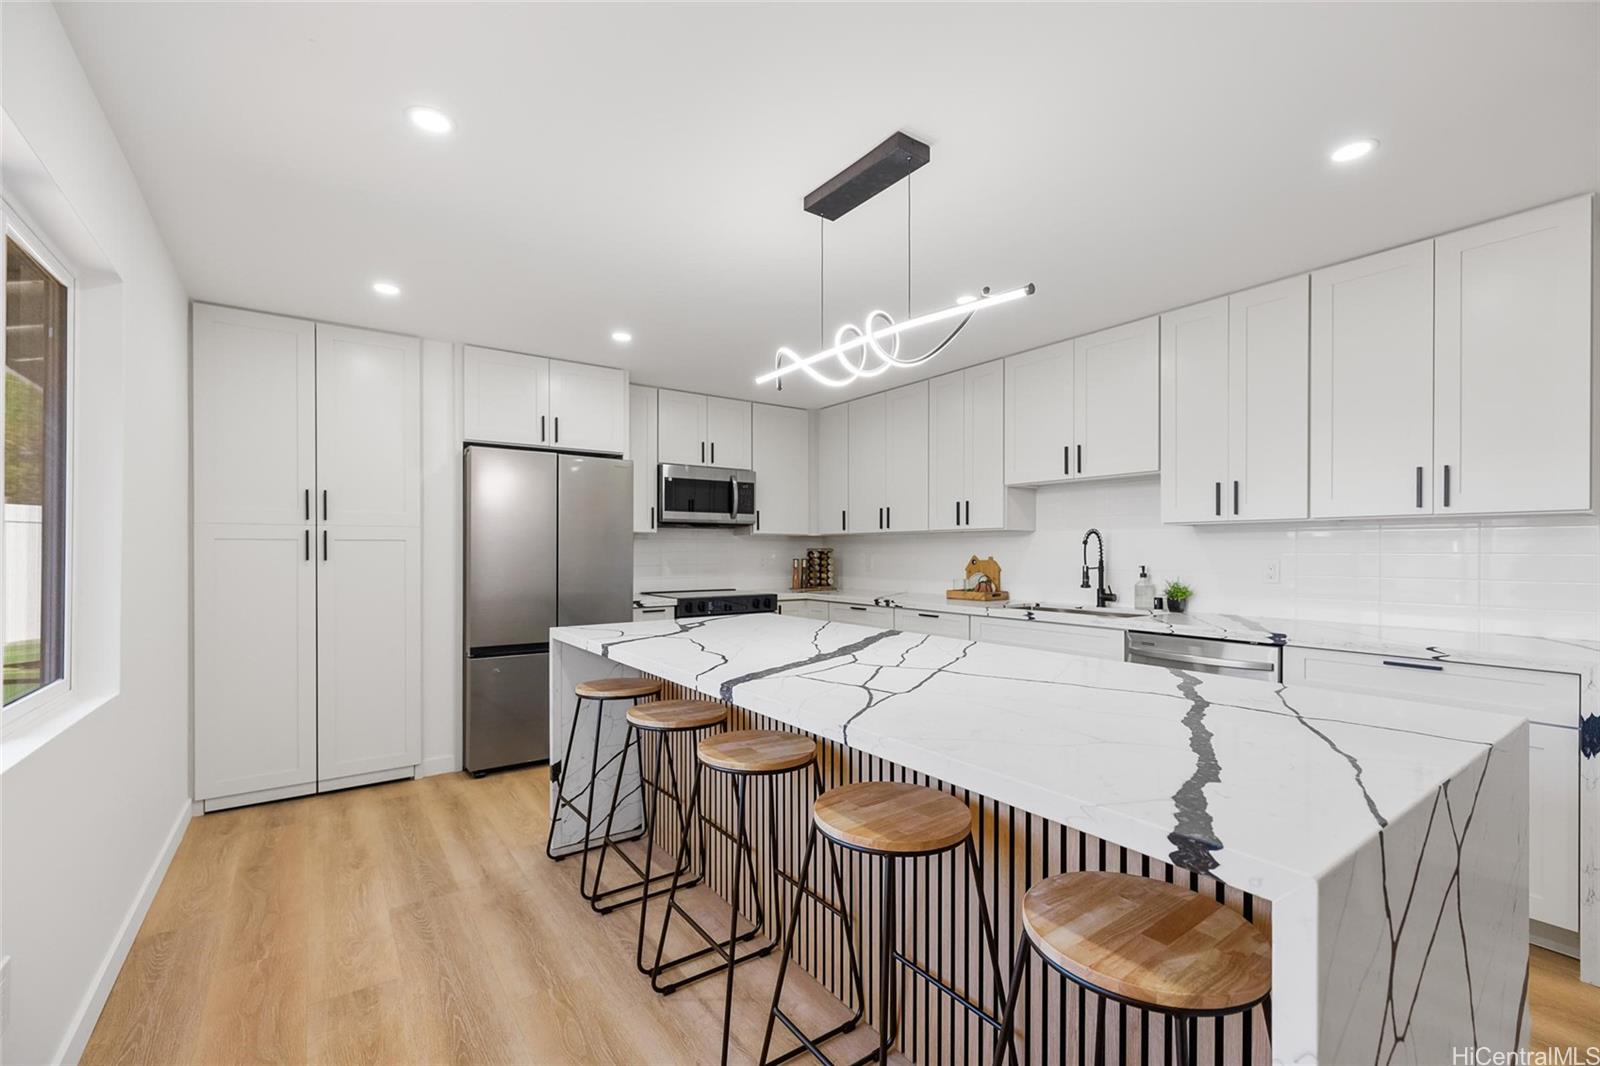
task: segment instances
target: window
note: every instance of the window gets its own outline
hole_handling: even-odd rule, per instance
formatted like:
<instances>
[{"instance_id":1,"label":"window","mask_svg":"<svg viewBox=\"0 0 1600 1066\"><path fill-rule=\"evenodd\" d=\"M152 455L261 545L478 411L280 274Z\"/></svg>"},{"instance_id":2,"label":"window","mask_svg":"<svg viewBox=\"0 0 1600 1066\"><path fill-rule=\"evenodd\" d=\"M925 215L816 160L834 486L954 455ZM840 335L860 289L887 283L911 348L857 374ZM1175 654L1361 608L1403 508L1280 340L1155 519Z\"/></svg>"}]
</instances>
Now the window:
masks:
<instances>
[{"instance_id":1,"label":"window","mask_svg":"<svg viewBox=\"0 0 1600 1066\"><path fill-rule=\"evenodd\" d=\"M4 705L8 708L65 678L66 650L67 442L68 338L70 279L38 245L13 223L7 225L5 241L5 395L3 599L0 635L4 643Z\"/></svg>"}]
</instances>

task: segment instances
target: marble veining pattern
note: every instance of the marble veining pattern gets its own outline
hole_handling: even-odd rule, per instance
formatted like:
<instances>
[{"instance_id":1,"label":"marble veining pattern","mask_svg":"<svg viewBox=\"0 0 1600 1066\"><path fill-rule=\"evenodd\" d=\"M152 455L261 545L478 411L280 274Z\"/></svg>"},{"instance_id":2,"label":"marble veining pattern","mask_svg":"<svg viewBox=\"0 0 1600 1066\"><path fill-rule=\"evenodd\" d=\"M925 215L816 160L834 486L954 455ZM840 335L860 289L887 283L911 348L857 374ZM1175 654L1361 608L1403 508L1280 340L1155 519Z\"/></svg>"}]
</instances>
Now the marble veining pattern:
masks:
<instances>
[{"instance_id":1,"label":"marble veining pattern","mask_svg":"<svg viewBox=\"0 0 1600 1066\"><path fill-rule=\"evenodd\" d=\"M670 680L1097 836L1213 876L1274 901L1275 1059L1362 1061L1426 1061L1471 1038L1501 1049L1521 1043L1521 955L1527 932L1527 725L1511 716L1228 678L832 622L768 615L687 623L659 621L555 630L552 640ZM1486 815L1483 797L1492 791L1494 812Z\"/></svg>"}]
</instances>

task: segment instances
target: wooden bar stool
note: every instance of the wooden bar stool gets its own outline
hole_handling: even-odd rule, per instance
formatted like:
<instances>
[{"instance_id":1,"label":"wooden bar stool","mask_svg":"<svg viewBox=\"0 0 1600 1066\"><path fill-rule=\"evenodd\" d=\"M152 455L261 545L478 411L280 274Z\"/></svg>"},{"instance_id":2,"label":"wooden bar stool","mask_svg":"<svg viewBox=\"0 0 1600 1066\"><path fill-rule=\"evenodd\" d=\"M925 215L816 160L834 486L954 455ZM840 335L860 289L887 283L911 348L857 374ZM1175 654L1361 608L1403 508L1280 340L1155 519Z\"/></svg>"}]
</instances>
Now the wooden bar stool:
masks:
<instances>
[{"instance_id":1,"label":"wooden bar stool","mask_svg":"<svg viewBox=\"0 0 1600 1066\"><path fill-rule=\"evenodd\" d=\"M746 730L707 735L698 741L696 774L690 805L691 818L700 811L704 769L728 775L735 795L735 828L712 826L735 843L738 852L733 863L728 939L722 940L699 924L676 900L688 845L687 834L680 852L679 871L675 872L651 974L653 988L667 994L684 985L719 972L726 972L721 1062L727 1066L735 968L740 963L769 954L777 945L775 940L740 956L736 946L761 934L766 924L757 871L746 822L748 780L763 777L768 779L768 832L773 854L769 855L775 902L783 899L776 886L779 880L794 882L796 895L792 913L799 914L800 893L806 893L842 916L846 942L851 944L851 968L859 1003L862 997L859 961L855 956L849 916L844 907L843 881L836 864L833 871L834 890L840 903L836 907L806 886L809 860L797 880L780 869L777 857L776 778L810 768L815 792L821 792L816 741L807 735L780 731ZM666 962L662 958L668 930L675 916L681 917L708 945ZM738 931L742 871L748 868L757 912L752 929L741 935ZM663 984L662 973L714 952L723 960L718 964ZM823 1038L852 1029L860 1020L859 1008L854 1017L833 1028ZM780 911L775 926L784 926Z\"/></svg>"},{"instance_id":2,"label":"wooden bar stool","mask_svg":"<svg viewBox=\"0 0 1600 1066\"><path fill-rule=\"evenodd\" d=\"M886 1063L900 1024L895 993L897 964L934 987L994 1030L1000 1029L999 1008L1005 1000L995 932L983 893L981 871L972 837L972 813L964 801L937 789L908 783L868 781L849 784L829 790L816 799L800 876L804 882L820 830L827 843L880 858L880 959L878 977L878 1049L856 1060L855 1066L870 1062ZM963 848L978 901L980 929L995 977L995 1013L991 1013L902 953L899 946L896 876L899 859L938 855ZM805 1049L824 1064L830 1062L819 1045L833 1033L808 1038L779 1006L796 924L792 914L786 932L760 1059L763 1066L771 1066ZM802 1045L775 1059L768 1059L774 1020L781 1022Z\"/></svg>"},{"instance_id":3,"label":"wooden bar stool","mask_svg":"<svg viewBox=\"0 0 1600 1066\"><path fill-rule=\"evenodd\" d=\"M583 827L582 868L580 872L580 893L588 899L587 874L589 854L596 846L591 840L595 786L601 771L598 758L604 708L608 701L631 699L636 706L641 698L658 698L663 684L659 679L644 677L612 677L577 683L574 688L576 699L563 758L558 771L553 767L552 775L558 774L556 799L551 807L546 852L548 858L559 862L566 855L556 855L553 850L554 831L560 810L564 807L582 820ZM568 772L577 727L585 700L592 701L596 708L589 780L583 788L568 796ZM585 792L589 793L586 806L581 812L576 802Z\"/></svg>"},{"instance_id":4,"label":"wooden bar stool","mask_svg":"<svg viewBox=\"0 0 1600 1066\"><path fill-rule=\"evenodd\" d=\"M1018 990L1025 980L1030 957L1035 952L1070 981L1097 995L1095 1063L1105 1063L1105 1004L1110 1001L1167 1014L1175 1031L1178 1066L1196 1066L1198 1018L1240 1014L1268 1001L1271 978L1271 952L1269 938L1240 915L1212 899L1164 881L1114 872L1073 872L1049 877L1030 888L1023 900L1024 933L1019 940L994 1066L1003 1066L1006 1047L1016 1056L1012 1030Z\"/></svg>"}]
</instances>

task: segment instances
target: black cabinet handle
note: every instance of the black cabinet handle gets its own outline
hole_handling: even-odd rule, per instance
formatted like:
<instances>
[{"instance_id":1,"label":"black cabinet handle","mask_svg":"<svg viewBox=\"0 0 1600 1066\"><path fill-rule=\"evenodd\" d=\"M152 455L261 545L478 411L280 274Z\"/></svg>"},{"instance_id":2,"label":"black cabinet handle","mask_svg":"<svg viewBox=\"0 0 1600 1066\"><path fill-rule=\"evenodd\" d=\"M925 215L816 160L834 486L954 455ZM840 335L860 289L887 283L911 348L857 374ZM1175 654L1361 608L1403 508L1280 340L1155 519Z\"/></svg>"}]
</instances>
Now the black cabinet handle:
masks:
<instances>
[{"instance_id":1,"label":"black cabinet handle","mask_svg":"<svg viewBox=\"0 0 1600 1066\"><path fill-rule=\"evenodd\" d=\"M1063 445L1063 471L1064 475L1070 475L1070 445Z\"/></svg>"},{"instance_id":2,"label":"black cabinet handle","mask_svg":"<svg viewBox=\"0 0 1600 1066\"><path fill-rule=\"evenodd\" d=\"M303 519L307 521L311 520L310 488L304 489L303 506Z\"/></svg>"},{"instance_id":3,"label":"black cabinet handle","mask_svg":"<svg viewBox=\"0 0 1600 1066\"><path fill-rule=\"evenodd\" d=\"M965 501L964 525L970 526L970 500Z\"/></svg>"},{"instance_id":4,"label":"black cabinet handle","mask_svg":"<svg viewBox=\"0 0 1600 1066\"><path fill-rule=\"evenodd\" d=\"M656 523L655 508L653 504L650 508L650 526L653 531L656 527Z\"/></svg>"},{"instance_id":5,"label":"black cabinet handle","mask_svg":"<svg viewBox=\"0 0 1600 1066\"><path fill-rule=\"evenodd\" d=\"M1416 506L1421 509L1424 505L1424 468L1419 465L1416 469L1415 490Z\"/></svg>"},{"instance_id":6,"label":"black cabinet handle","mask_svg":"<svg viewBox=\"0 0 1600 1066\"><path fill-rule=\"evenodd\" d=\"M1214 483L1215 488L1214 493L1214 503L1216 516L1221 516L1221 482L1219 481Z\"/></svg>"},{"instance_id":7,"label":"black cabinet handle","mask_svg":"<svg viewBox=\"0 0 1600 1066\"><path fill-rule=\"evenodd\" d=\"M322 555L323 561L327 561L328 557L328 534L325 529L322 533Z\"/></svg>"},{"instance_id":8,"label":"black cabinet handle","mask_svg":"<svg viewBox=\"0 0 1600 1066\"><path fill-rule=\"evenodd\" d=\"M884 530L884 510L881 506L878 510L878 525L880 530Z\"/></svg>"},{"instance_id":9,"label":"black cabinet handle","mask_svg":"<svg viewBox=\"0 0 1600 1066\"><path fill-rule=\"evenodd\" d=\"M841 509L841 531L847 531L847 522L846 517L847 513L845 509Z\"/></svg>"},{"instance_id":10,"label":"black cabinet handle","mask_svg":"<svg viewBox=\"0 0 1600 1066\"><path fill-rule=\"evenodd\" d=\"M305 561L310 561L310 529L304 531L304 557Z\"/></svg>"},{"instance_id":11,"label":"black cabinet handle","mask_svg":"<svg viewBox=\"0 0 1600 1066\"><path fill-rule=\"evenodd\" d=\"M885 506L885 514L886 528L892 529L892 507Z\"/></svg>"},{"instance_id":12,"label":"black cabinet handle","mask_svg":"<svg viewBox=\"0 0 1600 1066\"><path fill-rule=\"evenodd\" d=\"M710 443L710 460L713 466L715 463L715 443L714 441Z\"/></svg>"},{"instance_id":13,"label":"black cabinet handle","mask_svg":"<svg viewBox=\"0 0 1600 1066\"><path fill-rule=\"evenodd\" d=\"M1233 480L1233 489L1232 512L1235 516L1239 514L1239 506L1240 484L1239 480Z\"/></svg>"},{"instance_id":14,"label":"black cabinet handle","mask_svg":"<svg viewBox=\"0 0 1600 1066\"><path fill-rule=\"evenodd\" d=\"M961 508L960 501L955 501L955 525L959 526L961 523Z\"/></svg>"},{"instance_id":15,"label":"black cabinet handle","mask_svg":"<svg viewBox=\"0 0 1600 1066\"><path fill-rule=\"evenodd\" d=\"M1443 465L1443 506L1447 508L1451 506L1451 468L1449 464Z\"/></svg>"},{"instance_id":16,"label":"black cabinet handle","mask_svg":"<svg viewBox=\"0 0 1600 1066\"><path fill-rule=\"evenodd\" d=\"M865 611L868 609L863 606L850 605L850 609L856 611Z\"/></svg>"},{"instance_id":17,"label":"black cabinet handle","mask_svg":"<svg viewBox=\"0 0 1600 1066\"><path fill-rule=\"evenodd\" d=\"M705 463L706 459L706 443L702 440L700 448L700 457L701 463Z\"/></svg>"},{"instance_id":18,"label":"black cabinet handle","mask_svg":"<svg viewBox=\"0 0 1600 1066\"><path fill-rule=\"evenodd\" d=\"M1382 665L1388 666L1437 672L1442 672L1444 668L1440 665L1435 664L1411 662L1391 660L1382 660Z\"/></svg>"},{"instance_id":19,"label":"black cabinet handle","mask_svg":"<svg viewBox=\"0 0 1600 1066\"><path fill-rule=\"evenodd\" d=\"M938 614L933 613L917 612L917 616L925 618L936 619L940 617Z\"/></svg>"},{"instance_id":20,"label":"black cabinet handle","mask_svg":"<svg viewBox=\"0 0 1600 1066\"><path fill-rule=\"evenodd\" d=\"M1076 458L1078 470L1080 477L1083 472L1082 445L1078 444L1076 447Z\"/></svg>"},{"instance_id":21,"label":"black cabinet handle","mask_svg":"<svg viewBox=\"0 0 1600 1066\"><path fill-rule=\"evenodd\" d=\"M328 518L328 492L325 488L321 493L321 502L322 520L326 521Z\"/></svg>"},{"instance_id":22,"label":"black cabinet handle","mask_svg":"<svg viewBox=\"0 0 1600 1066\"><path fill-rule=\"evenodd\" d=\"M553 424L553 442L559 443L559 416L553 416L552 420Z\"/></svg>"},{"instance_id":23,"label":"black cabinet handle","mask_svg":"<svg viewBox=\"0 0 1600 1066\"><path fill-rule=\"evenodd\" d=\"M546 440L546 415L541 414L540 419L540 441L543 442Z\"/></svg>"}]
</instances>

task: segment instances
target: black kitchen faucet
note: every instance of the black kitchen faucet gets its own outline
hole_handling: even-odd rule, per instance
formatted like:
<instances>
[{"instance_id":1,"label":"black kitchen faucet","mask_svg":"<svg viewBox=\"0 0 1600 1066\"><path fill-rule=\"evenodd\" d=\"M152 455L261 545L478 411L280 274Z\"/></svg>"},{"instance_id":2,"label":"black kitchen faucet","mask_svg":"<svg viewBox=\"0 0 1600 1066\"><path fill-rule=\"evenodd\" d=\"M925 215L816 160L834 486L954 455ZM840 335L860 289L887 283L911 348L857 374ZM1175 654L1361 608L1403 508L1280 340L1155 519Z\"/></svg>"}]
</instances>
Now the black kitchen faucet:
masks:
<instances>
[{"instance_id":1,"label":"black kitchen faucet","mask_svg":"<svg viewBox=\"0 0 1600 1066\"><path fill-rule=\"evenodd\" d=\"M1103 537L1099 530L1091 527L1085 534L1082 541L1083 553L1082 588L1086 589L1091 588L1089 574L1091 569L1096 570L1096 581L1094 586L1096 594L1096 606L1102 608L1115 601L1117 597L1110 589L1105 578L1104 547ZM1097 563L1092 567L1087 562L1087 546L1091 536L1097 541Z\"/></svg>"}]
</instances>

